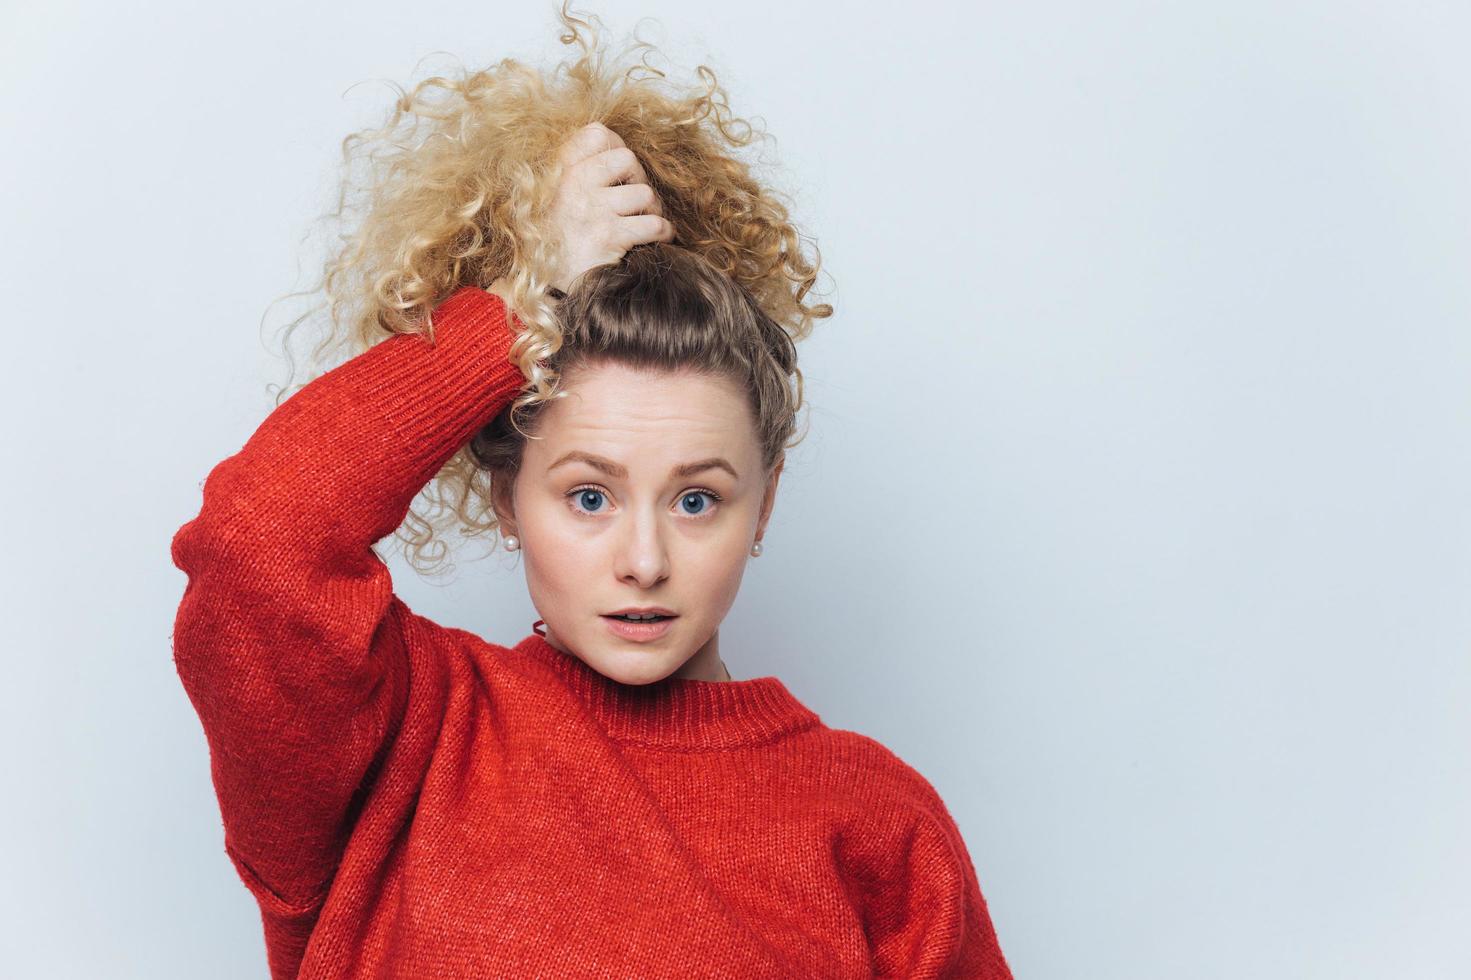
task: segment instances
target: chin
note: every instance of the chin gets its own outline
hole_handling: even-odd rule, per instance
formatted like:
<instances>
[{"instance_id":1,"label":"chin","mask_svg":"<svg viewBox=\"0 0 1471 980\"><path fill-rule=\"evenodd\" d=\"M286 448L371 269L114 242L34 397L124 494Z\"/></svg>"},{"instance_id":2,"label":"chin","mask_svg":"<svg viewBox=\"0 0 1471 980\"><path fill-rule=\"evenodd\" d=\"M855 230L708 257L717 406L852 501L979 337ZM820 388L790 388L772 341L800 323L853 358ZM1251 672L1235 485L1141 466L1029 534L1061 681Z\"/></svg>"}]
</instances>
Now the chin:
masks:
<instances>
[{"instance_id":1,"label":"chin","mask_svg":"<svg viewBox=\"0 0 1471 980\"><path fill-rule=\"evenodd\" d=\"M685 662L680 658L667 652L634 647L630 648L611 647L600 650L583 661L606 677L627 685L643 685L657 682L674 673Z\"/></svg>"},{"instance_id":2,"label":"chin","mask_svg":"<svg viewBox=\"0 0 1471 980\"><path fill-rule=\"evenodd\" d=\"M571 647L575 656L588 666L610 679L629 685L643 685L656 682L674 673L687 659L673 650L654 645L623 643L614 638Z\"/></svg>"},{"instance_id":3,"label":"chin","mask_svg":"<svg viewBox=\"0 0 1471 980\"><path fill-rule=\"evenodd\" d=\"M554 645L562 649L605 677L627 685L644 685L657 682L677 672L693 655L694 651L683 651L669 635L651 643L635 643L607 634L600 621L593 637L574 636L570 640L561 638L554 627L549 627Z\"/></svg>"}]
</instances>

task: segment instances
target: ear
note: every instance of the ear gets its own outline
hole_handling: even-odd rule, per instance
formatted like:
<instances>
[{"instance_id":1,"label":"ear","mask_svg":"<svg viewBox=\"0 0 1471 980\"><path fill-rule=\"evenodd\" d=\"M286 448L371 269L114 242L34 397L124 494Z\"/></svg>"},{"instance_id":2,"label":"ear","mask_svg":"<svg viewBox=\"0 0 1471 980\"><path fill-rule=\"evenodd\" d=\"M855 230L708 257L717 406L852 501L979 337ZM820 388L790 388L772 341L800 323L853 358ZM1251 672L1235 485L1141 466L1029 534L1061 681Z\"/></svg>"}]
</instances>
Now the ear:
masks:
<instances>
[{"instance_id":1,"label":"ear","mask_svg":"<svg viewBox=\"0 0 1471 980\"><path fill-rule=\"evenodd\" d=\"M781 452L767 480L756 531L756 536L758 540L763 536L772 511L774 506L777 489L785 460L785 453Z\"/></svg>"},{"instance_id":2,"label":"ear","mask_svg":"<svg viewBox=\"0 0 1471 980\"><path fill-rule=\"evenodd\" d=\"M491 504L499 525L499 533L519 536L514 509L514 489L515 475L510 473L496 475L492 478L491 493Z\"/></svg>"}]
</instances>

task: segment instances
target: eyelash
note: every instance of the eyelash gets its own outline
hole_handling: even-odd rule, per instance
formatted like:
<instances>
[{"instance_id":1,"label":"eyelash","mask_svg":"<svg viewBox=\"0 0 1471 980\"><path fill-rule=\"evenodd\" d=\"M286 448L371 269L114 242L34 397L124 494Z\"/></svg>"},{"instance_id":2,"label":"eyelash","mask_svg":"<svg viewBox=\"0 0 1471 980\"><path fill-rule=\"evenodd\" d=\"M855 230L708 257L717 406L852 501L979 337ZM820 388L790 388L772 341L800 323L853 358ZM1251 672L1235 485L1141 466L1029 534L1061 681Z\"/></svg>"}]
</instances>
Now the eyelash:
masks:
<instances>
[{"instance_id":1,"label":"eyelash","mask_svg":"<svg viewBox=\"0 0 1471 980\"><path fill-rule=\"evenodd\" d=\"M597 485L584 484L567 491L564 497L575 514L586 517L596 517L597 515L578 509L573 502L577 494L590 490L598 492L606 498L610 496L603 488ZM714 491L707 488L696 487L685 490L680 496L680 500L692 494L704 494L709 496L718 504L724 500L722 496ZM718 510L718 506L705 512L692 515L688 514L682 515L696 521L707 519Z\"/></svg>"}]
</instances>

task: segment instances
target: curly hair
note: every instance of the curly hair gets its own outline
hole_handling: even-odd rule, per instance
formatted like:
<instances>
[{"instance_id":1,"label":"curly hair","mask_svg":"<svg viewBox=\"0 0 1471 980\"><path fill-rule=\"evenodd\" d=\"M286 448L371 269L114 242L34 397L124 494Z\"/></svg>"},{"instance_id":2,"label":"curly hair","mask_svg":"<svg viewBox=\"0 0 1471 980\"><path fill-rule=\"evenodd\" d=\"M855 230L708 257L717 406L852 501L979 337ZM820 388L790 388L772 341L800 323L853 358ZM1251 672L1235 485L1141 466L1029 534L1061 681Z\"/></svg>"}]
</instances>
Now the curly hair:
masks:
<instances>
[{"instance_id":1,"label":"curly hair","mask_svg":"<svg viewBox=\"0 0 1471 980\"><path fill-rule=\"evenodd\" d=\"M710 68L697 66L702 86L677 85L649 62L655 46L638 38L614 58L600 49L597 17L574 17L565 0L557 17L565 29L558 39L581 54L546 71L509 58L481 70L429 77L400 94L385 124L350 134L342 142L343 171L335 208L318 219L343 225L315 288L285 296L324 295L325 301L288 323L281 337L291 373L275 397L278 404L331 366L399 333L433 335L432 308L465 284L485 288L503 277L522 329L510 353L527 382L511 407L511 423L560 392L555 355L564 343L564 325L547 291L558 244L548 232L546 218L561 173L556 151L574 131L594 121L608 126L636 154L675 231L676 242L743 289L793 343L808 336L816 319L832 316L831 305L807 303L821 265L820 253L790 220L787 196L759 182L739 151L769 135L733 113ZM396 532L410 566L423 576L452 568L442 533L454 528L462 538L494 538L498 524L491 502L494 474L467 444L434 476ZM304 322L325 310L322 337L309 354L312 371L296 385L290 338ZM801 406L800 372L794 405Z\"/></svg>"}]
</instances>

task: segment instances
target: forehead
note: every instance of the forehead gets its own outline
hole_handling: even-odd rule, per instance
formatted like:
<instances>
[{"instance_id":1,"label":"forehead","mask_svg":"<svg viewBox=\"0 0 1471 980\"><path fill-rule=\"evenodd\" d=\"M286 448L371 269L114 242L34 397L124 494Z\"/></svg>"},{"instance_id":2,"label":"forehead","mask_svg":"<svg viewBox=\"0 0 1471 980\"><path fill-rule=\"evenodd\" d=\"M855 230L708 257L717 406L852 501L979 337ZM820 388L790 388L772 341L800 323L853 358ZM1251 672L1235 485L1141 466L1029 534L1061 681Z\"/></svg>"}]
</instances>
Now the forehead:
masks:
<instances>
[{"instance_id":1,"label":"forehead","mask_svg":"<svg viewBox=\"0 0 1471 980\"><path fill-rule=\"evenodd\" d=\"M757 454L759 450L747 395L731 379L684 370L672 371L605 362L577 368L564 374L565 397L554 400L540 415L535 433L543 438L527 443L527 454L551 454L574 448L609 454L637 449L641 453L679 455L702 451Z\"/></svg>"}]
</instances>

